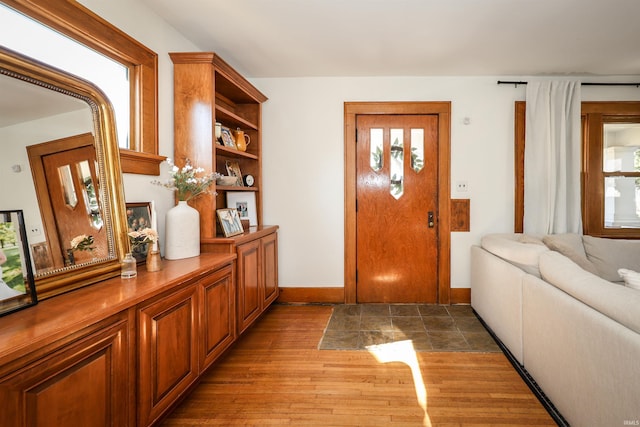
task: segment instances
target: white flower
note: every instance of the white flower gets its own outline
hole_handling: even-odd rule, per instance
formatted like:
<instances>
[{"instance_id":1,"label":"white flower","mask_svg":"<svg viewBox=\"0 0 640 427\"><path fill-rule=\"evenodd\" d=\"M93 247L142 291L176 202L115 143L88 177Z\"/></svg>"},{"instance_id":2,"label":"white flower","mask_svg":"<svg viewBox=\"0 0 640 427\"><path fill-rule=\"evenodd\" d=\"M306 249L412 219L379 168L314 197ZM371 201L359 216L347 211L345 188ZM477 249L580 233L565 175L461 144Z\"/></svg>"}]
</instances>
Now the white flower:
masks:
<instances>
[{"instance_id":1,"label":"white flower","mask_svg":"<svg viewBox=\"0 0 640 427\"><path fill-rule=\"evenodd\" d=\"M181 169L172 163L171 159L166 160L170 167L169 172L171 178L165 182L155 181L151 182L155 184L176 191L178 200L183 201L187 201L201 194L209 191L209 188L215 181L221 175L215 172L198 177L197 175L204 172L204 168L194 168L188 158L185 165Z\"/></svg>"}]
</instances>

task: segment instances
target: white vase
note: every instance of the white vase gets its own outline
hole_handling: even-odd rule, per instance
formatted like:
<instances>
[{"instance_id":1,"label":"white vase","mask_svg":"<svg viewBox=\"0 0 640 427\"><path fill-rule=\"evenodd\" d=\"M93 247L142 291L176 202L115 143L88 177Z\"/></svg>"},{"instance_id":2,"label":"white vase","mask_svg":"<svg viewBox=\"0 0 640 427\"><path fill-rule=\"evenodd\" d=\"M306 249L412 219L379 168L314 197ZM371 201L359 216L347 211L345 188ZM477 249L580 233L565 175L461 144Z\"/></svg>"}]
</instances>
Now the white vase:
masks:
<instances>
[{"instance_id":1,"label":"white vase","mask_svg":"<svg viewBox=\"0 0 640 427\"><path fill-rule=\"evenodd\" d=\"M177 205L167 211L165 225L165 259L172 260L187 258L200 255L200 236L199 213L197 210L189 206L186 201L179 201Z\"/></svg>"}]
</instances>

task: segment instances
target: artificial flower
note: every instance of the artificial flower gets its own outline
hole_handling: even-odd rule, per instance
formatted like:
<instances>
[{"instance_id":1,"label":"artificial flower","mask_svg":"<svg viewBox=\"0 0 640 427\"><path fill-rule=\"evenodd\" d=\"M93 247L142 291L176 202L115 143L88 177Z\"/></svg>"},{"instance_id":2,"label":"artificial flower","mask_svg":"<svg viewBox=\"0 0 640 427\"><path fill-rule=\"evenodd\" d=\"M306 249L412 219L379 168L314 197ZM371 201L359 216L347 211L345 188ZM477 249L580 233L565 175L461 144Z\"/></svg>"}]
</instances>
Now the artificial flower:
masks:
<instances>
[{"instance_id":1,"label":"artificial flower","mask_svg":"<svg viewBox=\"0 0 640 427\"><path fill-rule=\"evenodd\" d=\"M166 161L170 167L169 171L170 179L166 181L153 181L153 183L175 191L179 201L187 201L201 194L209 192L209 188L221 174L215 173L203 174L205 172L203 168L194 167L188 158L185 164L181 169L172 163L171 159L167 159Z\"/></svg>"}]
</instances>

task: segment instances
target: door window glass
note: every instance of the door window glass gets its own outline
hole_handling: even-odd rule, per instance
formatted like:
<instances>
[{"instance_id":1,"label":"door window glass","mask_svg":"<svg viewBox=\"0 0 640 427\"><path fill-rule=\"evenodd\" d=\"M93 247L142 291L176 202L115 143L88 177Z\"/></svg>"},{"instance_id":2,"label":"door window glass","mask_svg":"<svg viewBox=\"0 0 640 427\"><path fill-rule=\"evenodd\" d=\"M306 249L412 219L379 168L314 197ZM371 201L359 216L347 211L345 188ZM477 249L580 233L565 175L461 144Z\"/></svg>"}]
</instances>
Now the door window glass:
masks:
<instances>
[{"instance_id":1,"label":"door window glass","mask_svg":"<svg viewBox=\"0 0 640 427\"><path fill-rule=\"evenodd\" d=\"M390 137L391 141L390 154L390 193L396 200L403 196L404 190L404 136L403 129L390 129Z\"/></svg>"},{"instance_id":2,"label":"door window glass","mask_svg":"<svg viewBox=\"0 0 640 427\"><path fill-rule=\"evenodd\" d=\"M420 128L411 128L411 168L417 173L423 169L424 165L424 129Z\"/></svg>"},{"instance_id":3,"label":"door window glass","mask_svg":"<svg viewBox=\"0 0 640 427\"><path fill-rule=\"evenodd\" d=\"M92 227L98 230L102 229L103 223L100 211L98 199L96 192L96 187L93 180L88 160L83 160L78 165L78 169L83 187L83 196L90 221Z\"/></svg>"},{"instance_id":4,"label":"door window glass","mask_svg":"<svg viewBox=\"0 0 640 427\"><path fill-rule=\"evenodd\" d=\"M75 208L78 202L75 186L74 186L72 174L69 164L58 167L58 173L61 187L63 191L63 195L65 204L71 208Z\"/></svg>"},{"instance_id":5,"label":"door window glass","mask_svg":"<svg viewBox=\"0 0 640 427\"><path fill-rule=\"evenodd\" d=\"M370 165L372 169L377 172L383 168L383 129L379 128L372 128L370 131Z\"/></svg>"}]
</instances>

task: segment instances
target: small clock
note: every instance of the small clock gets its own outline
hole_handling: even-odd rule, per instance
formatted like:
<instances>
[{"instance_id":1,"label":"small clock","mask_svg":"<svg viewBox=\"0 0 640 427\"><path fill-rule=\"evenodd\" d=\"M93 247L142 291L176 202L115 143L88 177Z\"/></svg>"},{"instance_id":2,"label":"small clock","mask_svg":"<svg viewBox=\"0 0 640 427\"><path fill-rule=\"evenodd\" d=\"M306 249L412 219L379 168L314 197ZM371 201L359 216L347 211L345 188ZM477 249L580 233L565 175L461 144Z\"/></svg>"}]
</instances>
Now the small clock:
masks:
<instances>
[{"instance_id":1,"label":"small clock","mask_svg":"<svg viewBox=\"0 0 640 427\"><path fill-rule=\"evenodd\" d=\"M243 177L245 185L250 187L254 185L255 181L255 179L252 174L248 174Z\"/></svg>"}]
</instances>

